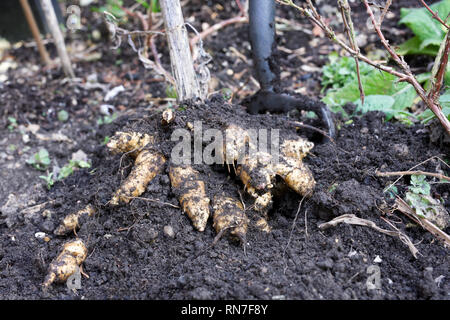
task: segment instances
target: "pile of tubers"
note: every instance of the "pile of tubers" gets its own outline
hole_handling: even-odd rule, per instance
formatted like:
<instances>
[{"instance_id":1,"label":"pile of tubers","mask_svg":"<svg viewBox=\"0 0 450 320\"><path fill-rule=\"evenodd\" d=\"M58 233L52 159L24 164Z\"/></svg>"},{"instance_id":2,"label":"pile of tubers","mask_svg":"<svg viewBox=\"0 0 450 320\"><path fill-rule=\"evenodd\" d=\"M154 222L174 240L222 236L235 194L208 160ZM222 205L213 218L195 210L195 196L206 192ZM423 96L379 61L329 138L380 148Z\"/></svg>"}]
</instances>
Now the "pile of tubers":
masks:
<instances>
[{"instance_id":1,"label":"pile of tubers","mask_svg":"<svg viewBox=\"0 0 450 320\"><path fill-rule=\"evenodd\" d=\"M258 151L252 154L244 154L243 151L253 147L248 131L236 125L229 125L226 129L227 138L223 148L223 158L233 165L237 176L242 182L246 191L254 200L253 209L261 215L254 226L268 233L270 228L267 222L267 213L272 203L272 193L276 183L276 176L281 177L287 186L302 196L310 196L315 186L315 181L311 172L302 160L313 147L313 143L299 137L295 139L282 141L280 152L275 162L272 155L266 152ZM205 231L208 220L212 215L214 229L219 235L227 231L231 237L245 243L249 220L246 215L246 211L241 201L225 194L218 194L209 199L207 192L207 187L199 172L189 165L176 165L170 164L169 175L172 190L177 197L182 209L190 219L194 227L199 231ZM157 150L157 137L148 134L136 132L116 132L107 145L112 154L126 154L134 158L134 165L129 175L113 195L109 203L113 206L128 203L145 192L147 186L157 175L163 171L166 159L162 153ZM53 281L64 281L80 267L87 255L87 250L82 240L78 239L64 244L62 251L50 265L48 274L42 287L47 288ZM89 203L86 207L65 217L54 233L59 236L75 232L79 225L80 218L93 216L97 210ZM213 214L209 213L212 208Z\"/></svg>"}]
</instances>

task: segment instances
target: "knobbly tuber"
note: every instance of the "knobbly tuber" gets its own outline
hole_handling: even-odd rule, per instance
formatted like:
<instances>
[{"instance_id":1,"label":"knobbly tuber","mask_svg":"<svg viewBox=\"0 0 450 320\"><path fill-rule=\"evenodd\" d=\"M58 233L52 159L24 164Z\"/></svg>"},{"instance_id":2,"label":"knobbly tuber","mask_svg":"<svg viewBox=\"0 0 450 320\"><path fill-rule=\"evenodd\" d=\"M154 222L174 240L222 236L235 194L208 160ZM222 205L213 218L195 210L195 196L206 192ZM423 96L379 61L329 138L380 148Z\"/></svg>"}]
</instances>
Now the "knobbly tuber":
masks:
<instances>
[{"instance_id":1,"label":"knobbly tuber","mask_svg":"<svg viewBox=\"0 0 450 320\"><path fill-rule=\"evenodd\" d=\"M238 239L244 243L245 241L247 231L248 219L245 214L243 206L238 200L221 195L214 197L213 206L214 213L213 214L213 226L218 234L222 233L228 229L231 229L230 235Z\"/></svg>"},{"instance_id":2,"label":"knobbly tuber","mask_svg":"<svg viewBox=\"0 0 450 320\"><path fill-rule=\"evenodd\" d=\"M261 212L269 208L272 202L272 191L275 181L276 175L279 175L289 187L301 195L306 195L311 193L315 186L315 181L309 169L304 165L302 161L309 151L313 148L314 144L301 138L294 140L285 140L281 147L281 154L278 162L273 159L272 155L266 152L258 151L253 153L245 154L245 150L256 150L247 131L235 125L231 125L226 129L227 139L224 150L227 161L233 160L238 162L236 173L244 184L245 188L250 195L255 198L255 210Z\"/></svg>"},{"instance_id":3,"label":"knobbly tuber","mask_svg":"<svg viewBox=\"0 0 450 320\"><path fill-rule=\"evenodd\" d=\"M136 157L139 153L145 146L154 144L155 138L147 134L140 133L136 132L122 132L118 131L120 132L116 132L107 145L111 152L116 154L119 153L130 153L131 157Z\"/></svg>"},{"instance_id":4,"label":"knobbly tuber","mask_svg":"<svg viewBox=\"0 0 450 320\"><path fill-rule=\"evenodd\" d=\"M88 204L87 206L80 210L74 213L70 214L66 216L58 227L54 232L55 235L60 235L58 236L64 235L72 231L76 230L79 226L79 219L87 216L91 216L95 213L95 209L92 205Z\"/></svg>"},{"instance_id":5,"label":"knobbly tuber","mask_svg":"<svg viewBox=\"0 0 450 320\"><path fill-rule=\"evenodd\" d=\"M166 160L162 154L160 153L149 150L142 150L137 156L132 170L126 179L115 193L110 202L111 205L118 205L120 202L127 203L134 197L140 196L145 190L150 181L159 173L160 173Z\"/></svg>"},{"instance_id":6,"label":"knobbly tuber","mask_svg":"<svg viewBox=\"0 0 450 320\"><path fill-rule=\"evenodd\" d=\"M311 194L315 186L315 181L310 169L301 161L311 149L315 146L310 142L299 137L297 140L287 140L282 144L281 151L282 156L280 157L279 162L275 166L275 171L285 182L291 189L301 195Z\"/></svg>"},{"instance_id":7,"label":"knobbly tuber","mask_svg":"<svg viewBox=\"0 0 450 320\"><path fill-rule=\"evenodd\" d=\"M72 275L79 270L79 266L83 263L87 256L87 249L82 240L78 239L77 240L71 241L64 244L62 252L53 260L49 267L48 273L44 281L43 286L44 289L49 287L54 281L58 281L62 282L66 281Z\"/></svg>"},{"instance_id":8,"label":"knobbly tuber","mask_svg":"<svg viewBox=\"0 0 450 320\"><path fill-rule=\"evenodd\" d=\"M209 204L210 200L206 195L205 185L204 181L200 180L199 172L195 170L190 166L170 166L169 175L172 187L179 200L183 210L188 216L197 230L202 232L205 228L210 214Z\"/></svg>"},{"instance_id":9,"label":"knobbly tuber","mask_svg":"<svg viewBox=\"0 0 450 320\"><path fill-rule=\"evenodd\" d=\"M271 227L269 225L267 221L267 218L263 217L261 217L254 223L255 227L264 232L269 233L271 231Z\"/></svg>"}]
</instances>

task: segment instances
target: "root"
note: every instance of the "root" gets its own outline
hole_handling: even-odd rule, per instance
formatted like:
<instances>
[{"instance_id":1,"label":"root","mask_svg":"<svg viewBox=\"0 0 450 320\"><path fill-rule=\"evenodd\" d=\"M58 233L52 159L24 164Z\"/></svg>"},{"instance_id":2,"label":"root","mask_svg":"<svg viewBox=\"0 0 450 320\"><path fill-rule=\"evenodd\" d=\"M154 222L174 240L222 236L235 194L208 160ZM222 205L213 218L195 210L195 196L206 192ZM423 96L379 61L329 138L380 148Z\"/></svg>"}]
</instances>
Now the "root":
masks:
<instances>
[{"instance_id":1,"label":"root","mask_svg":"<svg viewBox=\"0 0 450 320\"><path fill-rule=\"evenodd\" d=\"M53 260L49 267L49 270L47 275L42 286L45 289L49 287L54 281L58 281L62 282L66 281L72 275L79 270L79 266L83 263L87 256L87 249L82 240L78 239L64 244L62 252Z\"/></svg>"},{"instance_id":2,"label":"root","mask_svg":"<svg viewBox=\"0 0 450 320\"><path fill-rule=\"evenodd\" d=\"M127 178L116 192L110 202L111 205L118 205L120 202L127 203L134 197L138 197L145 192L146 188L149 183L156 175L160 173L166 160L162 154L149 150L142 150L137 156L132 170Z\"/></svg>"},{"instance_id":3,"label":"root","mask_svg":"<svg viewBox=\"0 0 450 320\"><path fill-rule=\"evenodd\" d=\"M213 218L213 226L218 234L221 234L225 229L230 229L230 235L235 238L239 239L241 242L245 242L248 224L248 218L246 217L244 209L240 201L232 198L221 195L222 196L215 196L213 206L214 211Z\"/></svg>"},{"instance_id":4,"label":"root","mask_svg":"<svg viewBox=\"0 0 450 320\"><path fill-rule=\"evenodd\" d=\"M79 222L80 218L81 218L94 215L96 211L94 207L92 205L88 204L87 206L80 210L74 213L70 214L66 216L58 227L54 232L54 234L60 236L65 235L72 231L75 231L79 226Z\"/></svg>"},{"instance_id":5,"label":"root","mask_svg":"<svg viewBox=\"0 0 450 320\"><path fill-rule=\"evenodd\" d=\"M199 173L190 166L180 167L182 166L172 166L169 171L169 175L172 187L177 195L183 210L191 220L195 228L199 231L204 231L210 212L209 206L210 200L206 195L205 184L199 177Z\"/></svg>"}]
</instances>

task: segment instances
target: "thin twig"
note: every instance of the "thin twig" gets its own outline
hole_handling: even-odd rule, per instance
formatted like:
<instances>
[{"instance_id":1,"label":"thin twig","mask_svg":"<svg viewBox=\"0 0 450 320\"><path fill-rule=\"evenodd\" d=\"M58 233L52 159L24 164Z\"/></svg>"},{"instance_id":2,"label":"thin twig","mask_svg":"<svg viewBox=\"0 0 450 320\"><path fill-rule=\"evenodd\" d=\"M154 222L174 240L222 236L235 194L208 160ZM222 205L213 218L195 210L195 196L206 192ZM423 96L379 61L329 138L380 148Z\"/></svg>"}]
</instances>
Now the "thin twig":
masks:
<instances>
[{"instance_id":1,"label":"thin twig","mask_svg":"<svg viewBox=\"0 0 450 320\"><path fill-rule=\"evenodd\" d=\"M387 0L383 9L381 13L379 21L379 25L381 25L392 3L392 0Z\"/></svg>"},{"instance_id":2,"label":"thin twig","mask_svg":"<svg viewBox=\"0 0 450 320\"><path fill-rule=\"evenodd\" d=\"M433 157L427 159L416 165L412 167L408 170L406 171L410 171L434 159L438 159L440 161L448 167L450 168L450 166L445 163L442 159L437 156L433 156ZM393 186L404 176L402 175L386 188L383 191L383 193L390 189Z\"/></svg>"},{"instance_id":3,"label":"thin twig","mask_svg":"<svg viewBox=\"0 0 450 320\"><path fill-rule=\"evenodd\" d=\"M450 181L450 177L437 173L433 173L421 171L420 170L418 171L406 171L386 172L381 172L377 171L374 173L378 176L395 176L402 175L400 176L409 175L422 175L435 177L440 179Z\"/></svg>"},{"instance_id":4,"label":"thin twig","mask_svg":"<svg viewBox=\"0 0 450 320\"><path fill-rule=\"evenodd\" d=\"M338 0L338 5L341 11L342 18L344 23L344 26L348 36L350 43L352 47L355 51L359 52L360 50L357 44L354 28L350 12L351 10L347 0ZM362 84L360 72L359 59L355 56L354 58L356 66L356 69L358 84L360 95L361 104L364 105L365 95L364 90Z\"/></svg>"},{"instance_id":5,"label":"thin twig","mask_svg":"<svg viewBox=\"0 0 450 320\"><path fill-rule=\"evenodd\" d=\"M237 23L244 23L248 22L248 18L244 16L237 16L220 22L214 25L203 31L191 39L190 42L191 47L195 47L195 46L198 41L219 30L226 26Z\"/></svg>"},{"instance_id":6,"label":"thin twig","mask_svg":"<svg viewBox=\"0 0 450 320\"><path fill-rule=\"evenodd\" d=\"M431 86L428 94L428 98L436 103L438 103L441 87L444 82L444 78L447 68L449 54L450 48L450 32L447 32L444 40L441 45L432 70L431 82Z\"/></svg>"},{"instance_id":7,"label":"thin twig","mask_svg":"<svg viewBox=\"0 0 450 320\"><path fill-rule=\"evenodd\" d=\"M438 13L433 11L425 2L424 0L419 0L422 4L432 15L432 17L438 21L444 26L448 29L449 29L449 26L439 17Z\"/></svg>"},{"instance_id":8,"label":"thin twig","mask_svg":"<svg viewBox=\"0 0 450 320\"><path fill-rule=\"evenodd\" d=\"M137 199L151 202L158 203L158 204L170 206L174 208L178 208L179 209L180 207L176 205L170 204L172 203L162 202L157 199L153 199L141 197L126 197L129 199Z\"/></svg>"}]
</instances>

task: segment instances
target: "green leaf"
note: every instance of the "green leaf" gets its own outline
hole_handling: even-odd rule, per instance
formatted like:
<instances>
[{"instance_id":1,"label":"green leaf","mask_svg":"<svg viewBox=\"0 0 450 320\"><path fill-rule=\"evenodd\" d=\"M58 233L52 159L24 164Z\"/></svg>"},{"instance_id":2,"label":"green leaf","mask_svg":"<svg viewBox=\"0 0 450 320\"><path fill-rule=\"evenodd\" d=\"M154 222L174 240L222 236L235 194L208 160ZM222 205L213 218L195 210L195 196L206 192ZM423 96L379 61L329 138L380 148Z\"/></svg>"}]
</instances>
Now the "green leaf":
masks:
<instances>
[{"instance_id":1,"label":"green leaf","mask_svg":"<svg viewBox=\"0 0 450 320\"><path fill-rule=\"evenodd\" d=\"M420 194L429 195L430 193L431 187L429 184L426 180L424 175L412 175L411 178L411 185L409 188L410 191L416 194Z\"/></svg>"},{"instance_id":2,"label":"green leaf","mask_svg":"<svg viewBox=\"0 0 450 320\"><path fill-rule=\"evenodd\" d=\"M438 41L444 37L444 31L439 22L432 18L431 13L425 8L421 8L419 9L413 9L408 12L399 22L399 24L404 24L408 26L413 32L422 42L425 41L436 40ZM447 0L442 2L448 2ZM440 16L442 13L440 11Z\"/></svg>"},{"instance_id":3,"label":"green leaf","mask_svg":"<svg viewBox=\"0 0 450 320\"><path fill-rule=\"evenodd\" d=\"M432 15L426 8L422 7L422 8L409 9L403 8L401 10L401 19L398 24L404 24L414 32L415 36L401 45L397 51L400 55L411 54L424 54L436 56L440 45L444 38L446 30L442 24L432 17ZM444 0L430 6L433 11L438 13L438 14L444 21L450 12L450 0Z\"/></svg>"},{"instance_id":4,"label":"green leaf","mask_svg":"<svg viewBox=\"0 0 450 320\"><path fill-rule=\"evenodd\" d=\"M445 116L450 120L450 90L447 90L444 94L440 96L439 101L442 107L442 111ZM427 109L421 114L417 117L424 123L426 123L435 118L435 117L434 113L429 109Z\"/></svg>"},{"instance_id":5,"label":"green leaf","mask_svg":"<svg viewBox=\"0 0 450 320\"><path fill-rule=\"evenodd\" d=\"M349 102L356 103L364 112L376 110L384 111L387 115L387 121L394 116L400 111L404 111L413 104L413 102L416 97L416 93L414 89L410 84L404 83L398 83L396 77L390 74L371 67L371 72L361 75L361 81L366 97L365 107L361 108L359 88L358 82L356 76L339 89L329 89L326 95L322 100L334 112L343 112L342 106ZM389 95L392 99L385 97ZM377 101L378 97L382 100Z\"/></svg>"},{"instance_id":6,"label":"green leaf","mask_svg":"<svg viewBox=\"0 0 450 320\"><path fill-rule=\"evenodd\" d=\"M391 110L395 102L395 99L390 96L384 95L370 95L365 97L364 101L364 105L361 104L361 100L359 99L353 102L356 104L358 110L362 111L364 113L371 111L382 110Z\"/></svg>"},{"instance_id":7,"label":"green leaf","mask_svg":"<svg viewBox=\"0 0 450 320\"><path fill-rule=\"evenodd\" d=\"M176 99L177 97L177 93L175 87L171 85L168 85L166 88L166 94L167 98L171 98Z\"/></svg>"},{"instance_id":8,"label":"green leaf","mask_svg":"<svg viewBox=\"0 0 450 320\"><path fill-rule=\"evenodd\" d=\"M157 0L151 0L152 7L152 11L153 13L157 13L161 12L161 7L160 9L159 1Z\"/></svg>"},{"instance_id":9,"label":"green leaf","mask_svg":"<svg viewBox=\"0 0 450 320\"><path fill-rule=\"evenodd\" d=\"M149 5L146 0L134 0L145 8L145 9L149 9L150 6Z\"/></svg>"},{"instance_id":10,"label":"green leaf","mask_svg":"<svg viewBox=\"0 0 450 320\"><path fill-rule=\"evenodd\" d=\"M82 160L70 160L69 164L73 167L84 168L89 168L91 167L90 163L87 162Z\"/></svg>"},{"instance_id":11,"label":"green leaf","mask_svg":"<svg viewBox=\"0 0 450 320\"><path fill-rule=\"evenodd\" d=\"M26 162L31 165L35 168L39 170L44 170L50 165L51 161L47 150L43 148L29 158Z\"/></svg>"},{"instance_id":12,"label":"green leaf","mask_svg":"<svg viewBox=\"0 0 450 320\"><path fill-rule=\"evenodd\" d=\"M421 44L421 40L419 37L415 36L400 45L395 50L397 54L402 55L406 55L411 54L409 55L421 54L433 56L436 56L439 50L439 45L431 45L426 47L422 47Z\"/></svg>"},{"instance_id":13,"label":"green leaf","mask_svg":"<svg viewBox=\"0 0 450 320\"><path fill-rule=\"evenodd\" d=\"M65 165L67 166L62 167L59 172L58 177L57 179L60 180L64 179L71 175L73 172L73 166L69 165Z\"/></svg>"}]
</instances>

